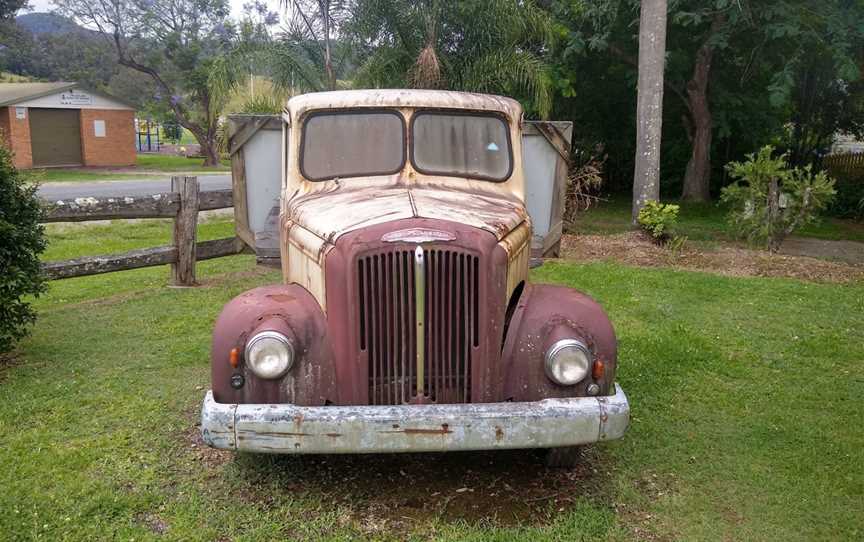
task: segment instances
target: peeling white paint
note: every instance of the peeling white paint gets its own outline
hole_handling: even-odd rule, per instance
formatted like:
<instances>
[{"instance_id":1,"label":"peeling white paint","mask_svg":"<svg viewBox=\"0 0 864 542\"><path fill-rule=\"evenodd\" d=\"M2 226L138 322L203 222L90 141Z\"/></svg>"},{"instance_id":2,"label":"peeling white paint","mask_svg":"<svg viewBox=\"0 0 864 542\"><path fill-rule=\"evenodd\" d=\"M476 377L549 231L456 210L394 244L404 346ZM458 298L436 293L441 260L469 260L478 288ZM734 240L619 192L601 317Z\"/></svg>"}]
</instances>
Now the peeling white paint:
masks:
<instances>
[{"instance_id":1,"label":"peeling white paint","mask_svg":"<svg viewBox=\"0 0 864 542\"><path fill-rule=\"evenodd\" d=\"M618 385L614 396L549 399L532 402L509 402L480 404L304 407L291 404L223 404L215 402L211 392L207 392L202 409L201 428L204 442L216 448L272 453L360 453L442 451L555 447L579 445L622 437L629 424L629 403L622 389Z\"/></svg>"}]
</instances>

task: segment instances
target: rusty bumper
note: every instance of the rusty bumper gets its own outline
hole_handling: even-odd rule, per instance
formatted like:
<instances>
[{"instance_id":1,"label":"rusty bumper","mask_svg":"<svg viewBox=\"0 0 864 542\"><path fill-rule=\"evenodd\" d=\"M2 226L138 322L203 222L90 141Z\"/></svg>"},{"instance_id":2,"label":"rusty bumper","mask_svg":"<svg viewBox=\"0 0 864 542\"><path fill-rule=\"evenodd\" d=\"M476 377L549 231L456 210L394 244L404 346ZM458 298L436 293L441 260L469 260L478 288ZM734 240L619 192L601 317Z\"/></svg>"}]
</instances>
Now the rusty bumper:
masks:
<instances>
[{"instance_id":1,"label":"rusty bumper","mask_svg":"<svg viewBox=\"0 0 864 542\"><path fill-rule=\"evenodd\" d=\"M524 448L540 448L570 446L621 438L629 425L629 405L623 390L618 385L613 396L541 400L536 402L479 404L373 406L334 406L306 407L287 404L224 404L215 402L211 392L207 392L202 409L202 435L205 443L216 448L255 452L305 454L414 452Z\"/></svg>"}]
</instances>

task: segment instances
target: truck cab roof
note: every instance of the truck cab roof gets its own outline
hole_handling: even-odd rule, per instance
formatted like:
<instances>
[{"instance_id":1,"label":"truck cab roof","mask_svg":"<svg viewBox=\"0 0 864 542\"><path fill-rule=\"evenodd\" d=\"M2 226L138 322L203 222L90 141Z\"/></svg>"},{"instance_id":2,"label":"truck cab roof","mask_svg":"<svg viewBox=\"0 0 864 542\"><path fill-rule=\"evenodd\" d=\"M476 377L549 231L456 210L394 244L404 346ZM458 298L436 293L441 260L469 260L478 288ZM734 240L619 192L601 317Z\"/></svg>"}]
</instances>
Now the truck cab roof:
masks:
<instances>
[{"instance_id":1,"label":"truck cab roof","mask_svg":"<svg viewBox=\"0 0 864 542\"><path fill-rule=\"evenodd\" d=\"M522 108L518 101L506 97L475 93L433 90L403 89L372 89L370 90L353 90L310 93L296 96L290 99L285 110L286 121L296 120L307 112L315 110L349 109L354 108L375 108L448 109L496 112L506 117L514 124L522 120Z\"/></svg>"}]
</instances>

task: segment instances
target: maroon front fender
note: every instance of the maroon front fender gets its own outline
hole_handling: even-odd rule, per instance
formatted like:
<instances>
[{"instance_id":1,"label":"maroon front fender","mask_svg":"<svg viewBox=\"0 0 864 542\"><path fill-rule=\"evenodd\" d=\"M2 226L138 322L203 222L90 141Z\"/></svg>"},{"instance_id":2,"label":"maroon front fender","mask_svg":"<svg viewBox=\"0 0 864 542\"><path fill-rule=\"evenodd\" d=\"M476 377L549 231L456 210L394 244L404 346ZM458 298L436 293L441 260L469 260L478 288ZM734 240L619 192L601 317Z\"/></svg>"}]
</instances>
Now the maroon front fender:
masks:
<instances>
[{"instance_id":1,"label":"maroon front fender","mask_svg":"<svg viewBox=\"0 0 864 542\"><path fill-rule=\"evenodd\" d=\"M503 347L502 360L505 376L505 398L514 401L532 401L550 397L575 397L587 395L587 387L592 383L599 384L601 396L608 394L613 380L617 359L617 342L613 328L606 314L600 305L584 293L565 287L549 285L526 285L511 318ZM561 386L554 383L546 376L544 365L546 351L553 342L565 338L581 339L591 350L595 360L601 360L604 368L602 377L597 379L591 374L583 381L573 386Z\"/></svg>"},{"instance_id":2,"label":"maroon front fender","mask_svg":"<svg viewBox=\"0 0 864 542\"><path fill-rule=\"evenodd\" d=\"M335 375L332 351L327 335L326 318L318 303L307 290L295 284L260 287L246 292L234 298L223 309L215 324L211 356L212 387L215 400L220 403L290 403L307 406L322 405L335 398ZM284 377L271 380L258 378L245 364L243 353L247 340L257 333L266 330L277 331L289 337L294 343L296 357L293 365ZM238 389L231 387L231 377L236 374L243 375L244 385ZM240 352L238 368L230 365L230 351L235 348Z\"/></svg>"}]
</instances>

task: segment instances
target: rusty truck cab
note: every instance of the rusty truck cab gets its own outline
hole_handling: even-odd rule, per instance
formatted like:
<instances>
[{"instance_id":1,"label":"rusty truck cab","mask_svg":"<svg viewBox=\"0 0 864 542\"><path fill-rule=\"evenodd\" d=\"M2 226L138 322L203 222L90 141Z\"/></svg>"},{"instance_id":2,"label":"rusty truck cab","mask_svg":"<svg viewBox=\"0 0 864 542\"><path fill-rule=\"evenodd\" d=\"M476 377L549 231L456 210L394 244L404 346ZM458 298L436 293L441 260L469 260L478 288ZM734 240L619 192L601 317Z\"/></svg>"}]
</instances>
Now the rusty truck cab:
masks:
<instances>
[{"instance_id":1,"label":"rusty truck cab","mask_svg":"<svg viewBox=\"0 0 864 542\"><path fill-rule=\"evenodd\" d=\"M316 93L291 98L284 112L280 247L284 284L252 289L228 303L215 325L212 354L212 389L203 402L202 429L205 441L214 447L280 453L349 453L462 450L496 448L566 448L624 435L630 411L624 392L614 384L618 348L613 329L601 306L584 294L565 287L527 284L532 226L524 204L520 105L510 98L443 91L371 90Z\"/></svg>"}]
</instances>

